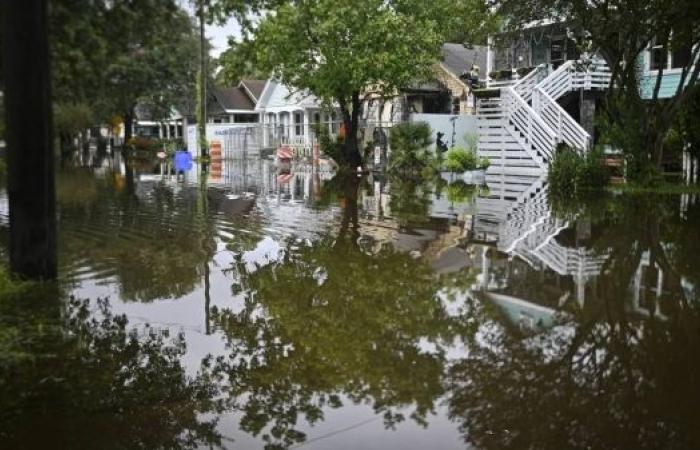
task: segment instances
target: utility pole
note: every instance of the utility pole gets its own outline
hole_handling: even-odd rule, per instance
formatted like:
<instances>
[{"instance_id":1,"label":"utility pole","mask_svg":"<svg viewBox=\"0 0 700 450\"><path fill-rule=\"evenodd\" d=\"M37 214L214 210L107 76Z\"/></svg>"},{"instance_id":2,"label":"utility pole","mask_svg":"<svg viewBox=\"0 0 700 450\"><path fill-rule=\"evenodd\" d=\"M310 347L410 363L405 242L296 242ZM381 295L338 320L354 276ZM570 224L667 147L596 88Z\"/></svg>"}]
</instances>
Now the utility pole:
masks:
<instances>
[{"instance_id":1,"label":"utility pole","mask_svg":"<svg viewBox=\"0 0 700 450\"><path fill-rule=\"evenodd\" d=\"M199 104L198 131L200 151L200 156L205 158L208 154L206 135L207 101L207 52L205 36L205 0L199 0L199 17L200 39L200 58L199 81L200 95Z\"/></svg>"},{"instance_id":2,"label":"utility pole","mask_svg":"<svg viewBox=\"0 0 700 450\"><path fill-rule=\"evenodd\" d=\"M4 100L6 111L6 134L8 173L8 188L10 219L10 236L9 240L10 270L22 278L46 280L55 278L57 274L56 221L54 159L52 144L52 123L49 62L47 0L3 1L2 49L4 84Z\"/></svg>"}]
</instances>

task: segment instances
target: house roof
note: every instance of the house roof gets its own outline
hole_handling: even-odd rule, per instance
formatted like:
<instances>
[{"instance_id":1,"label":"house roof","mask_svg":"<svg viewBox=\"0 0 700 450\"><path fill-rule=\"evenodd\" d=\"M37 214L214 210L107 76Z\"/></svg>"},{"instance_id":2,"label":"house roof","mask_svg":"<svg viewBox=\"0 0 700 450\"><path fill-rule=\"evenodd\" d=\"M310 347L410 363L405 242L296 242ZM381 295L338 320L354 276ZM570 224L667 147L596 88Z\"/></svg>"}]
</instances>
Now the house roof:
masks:
<instances>
[{"instance_id":1,"label":"house roof","mask_svg":"<svg viewBox=\"0 0 700 450\"><path fill-rule=\"evenodd\" d=\"M255 107L255 102L249 96L242 87L233 87L229 88L221 87L213 87L211 91L217 102L224 110L237 110L254 111Z\"/></svg>"},{"instance_id":2,"label":"house roof","mask_svg":"<svg viewBox=\"0 0 700 450\"><path fill-rule=\"evenodd\" d=\"M254 98L255 102L259 101L265 87L267 80L245 79L240 81L239 86L245 88Z\"/></svg>"},{"instance_id":3,"label":"house roof","mask_svg":"<svg viewBox=\"0 0 700 450\"><path fill-rule=\"evenodd\" d=\"M480 78L486 78L486 69L487 47L479 45L466 46L459 43L445 43L442 47L442 65L453 74L458 77L470 71L473 65L477 65L480 69Z\"/></svg>"}]
</instances>

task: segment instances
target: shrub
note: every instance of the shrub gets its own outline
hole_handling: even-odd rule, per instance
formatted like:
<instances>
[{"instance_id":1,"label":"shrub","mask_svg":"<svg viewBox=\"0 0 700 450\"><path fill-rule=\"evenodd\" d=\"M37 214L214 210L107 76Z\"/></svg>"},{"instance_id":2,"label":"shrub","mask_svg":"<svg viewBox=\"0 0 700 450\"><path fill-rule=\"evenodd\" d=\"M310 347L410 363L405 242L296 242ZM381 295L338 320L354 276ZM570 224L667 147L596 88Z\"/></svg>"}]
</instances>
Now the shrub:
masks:
<instances>
[{"instance_id":1,"label":"shrub","mask_svg":"<svg viewBox=\"0 0 700 450\"><path fill-rule=\"evenodd\" d=\"M557 196L573 198L585 191L598 190L603 188L607 185L609 178L607 169L604 164L602 151L599 147L592 150L583 155L567 146L560 146L555 155L549 168L548 179L551 189Z\"/></svg>"},{"instance_id":2,"label":"shrub","mask_svg":"<svg viewBox=\"0 0 700 450\"><path fill-rule=\"evenodd\" d=\"M486 157L480 157L478 160L477 166L479 169L486 170L490 165L490 160Z\"/></svg>"},{"instance_id":3,"label":"shrub","mask_svg":"<svg viewBox=\"0 0 700 450\"><path fill-rule=\"evenodd\" d=\"M327 128L318 124L314 124L314 133L318 136L320 153L332 159L337 165L342 166L345 162L343 155L341 138L331 136Z\"/></svg>"},{"instance_id":4,"label":"shrub","mask_svg":"<svg viewBox=\"0 0 700 450\"><path fill-rule=\"evenodd\" d=\"M127 145L130 149L138 151L156 152L162 150L163 147L159 141L159 140L141 136L135 136L130 139L127 143Z\"/></svg>"},{"instance_id":5,"label":"shrub","mask_svg":"<svg viewBox=\"0 0 700 450\"><path fill-rule=\"evenodd\" d=\"M141 136L135 136L127 142L128 147L133 150L154 153L161 151L165 151L169 154L172 154L176 151L185 148L185 144L183 140L179 138L163 139L158 139Z\"/></svg>"},{"instance_id":6,"label":"shrub","mask_svg":"<svg viewBox=\"0 0 700 450\"><path fill-rule=\"evenodd\" d=\"M56 131L60 134L74 135L90 127L94 122L94 114L90 106L84 103L60 103L54 105L53 124Z\"/></svg>"},{"instance_id":7,"label":"shrub","mask_svg":"<svg viewBox=\"0 0 700 450\"><path fill-rule=\"evenodd\" d=\"M476 169L478 164L476 155L474 152L466 150L460 147L455 147L448 151L446 158L445 167L448 171L455 172L463 172Z\"/></svg>"},{"instance_id":8,"label":"shrub","mask_svg":"<svg viewBox=\"0 0 700 450\"><path fill-rule=\"evenodd\" d=\"M396 126L391 129L390 137L391 155L389 163L389 171L416 172L424 172L427 170L435 170L436 166L436 156L428 149L432 142L432 131L429 125L425 122L416 122L414 123L403 123Z\"/></svg>"},{"instance_id":9,"label":"shrub","mask_svg":"<svg viewBox=\"0 0 700 450\"><path fill-rule=\"evenodd\" d=\"M448 185L447 190L447 199L452 203L465 203L470 200L476 195L477 191L477 187L474 185L467 185L464 181L460 180L456 180Z\"/></svg>"}]
</instances>

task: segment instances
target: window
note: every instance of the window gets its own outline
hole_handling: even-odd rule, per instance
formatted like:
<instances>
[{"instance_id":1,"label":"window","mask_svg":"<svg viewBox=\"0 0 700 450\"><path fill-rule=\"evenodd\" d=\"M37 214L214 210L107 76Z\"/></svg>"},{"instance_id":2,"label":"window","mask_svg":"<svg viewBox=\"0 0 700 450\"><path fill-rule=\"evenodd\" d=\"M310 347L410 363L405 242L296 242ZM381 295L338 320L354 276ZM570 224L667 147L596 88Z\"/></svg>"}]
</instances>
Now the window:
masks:
<instances>
[{"instance_id":1,"label":"window","mask_svg":"<svg viewBox=\"0 0 700 450\"><path fill-rule=\"evenodd\" d=\"M682 68L690 64L692 55L691 48L688 46L678 49L671 51L671 68Z\"/></svg>"},{"instance_id":2,"label":"window","mask_svg":"<svg viewBox=\"0 0 700 450\"><path fill-rule=\"evenodd\" d=\"M652 43L649 49L649 64L648 69L651 71L663 69L665 70L672 69L680 69L690 64L692 55L692 46L674 43L672 38L669 46L665 51L662 39L655 38Z\"/></svg>"},{"instance_id":3,"label":"window","mask_svg":"<svg viewBox=\"0 0 700 450\"><path fill-rule=\"evenodd\" d=\"M650 49L650 59L649 70L658 70L667 67L667 52L664 50L663 45L657 44L658 39L655 39Z\"/></svg>"},{"instance_id":4,"label":"window","mask_svg":"<svg viewBox=\"0 0 700 450\"><path fill-rule=\"evenodd\" d=\"M339 126L338 125L336 112L332 112L330 117L331 123L331 133L333 134L337 134L339 130Z\"/></svg>"},{"instance_id":5,"label":"window","mask_svg":"<svg viewBox=\"0 0 700 450\"><path fill-rule=\"evenodd\" d=\"M298 136L303 136L304 132L303 131L303 113L299 112L295 112L294 115L295 135Z\"/></svg>"},{"instance_id":6,"label":"window","mask_svg":"<svg viewBox=\"0 0 700 450\"><path fill-rule=\"evenodd\" d=\"M246 114L240 113L242 114L236 114L232 117L234 118L233 122L238 123L257 123L259 120L259 116L256 114Z\"/></svg>"}]
</instances>

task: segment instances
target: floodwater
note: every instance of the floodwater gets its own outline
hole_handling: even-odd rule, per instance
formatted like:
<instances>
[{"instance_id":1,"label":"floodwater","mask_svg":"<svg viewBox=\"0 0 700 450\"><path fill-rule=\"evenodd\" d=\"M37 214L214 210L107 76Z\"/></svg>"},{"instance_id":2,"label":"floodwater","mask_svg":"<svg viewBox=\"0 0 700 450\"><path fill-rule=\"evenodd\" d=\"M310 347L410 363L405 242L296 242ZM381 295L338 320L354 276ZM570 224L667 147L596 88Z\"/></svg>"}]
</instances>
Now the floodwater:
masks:
<instances>
[{"instance_id":1,"label":"floodwater","mask_svg":"<svg viewBox=\"0 0 700 450\"><path fill-rule=\"evenodd\" d=\"M270 162L256 159L212 165L205 176L197 165L177 176L152 160L128 163L119 155L87 159L83 166L58 173L60 281L57 286L0 299L0 448L459 449L700 449L700 199L691 196L614 194L564 201L549 193L543 180L509 176L489 178L488 188L438 180L420 183L403 176L340 179L324 169L298 165L281 172ZM2 193L0 237L7 238L7 200Z\"/></svg>"}]
</instances>

